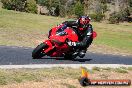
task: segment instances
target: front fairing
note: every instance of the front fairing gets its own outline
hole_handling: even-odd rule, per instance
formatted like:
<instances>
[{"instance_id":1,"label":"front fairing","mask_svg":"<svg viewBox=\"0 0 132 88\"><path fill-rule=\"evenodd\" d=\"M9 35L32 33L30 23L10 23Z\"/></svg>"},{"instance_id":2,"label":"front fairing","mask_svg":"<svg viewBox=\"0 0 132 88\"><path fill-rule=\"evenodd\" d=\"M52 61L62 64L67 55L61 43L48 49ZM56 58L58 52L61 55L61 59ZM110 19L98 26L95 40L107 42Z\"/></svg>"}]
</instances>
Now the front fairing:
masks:
<instances>
[{"instance_id":1,"label":"front fairing","mask_svg":"<svg viewBox=\"0 0 132 88\"><path fill-rule=\"evenodd\" d=\"M57 31L58 27L53 27L55 28L51 29L51 33L49 37L49 41L52 43L48 43L51 45L49 45L52 49L54 46L54 51L53 49L52 54L50 51L49 56L53 57L57 57L65 55L67 53L73 52L72 51L72 47L69 47L66 41L69 40L75 42L79 41L78 40L78 37L76 33L70 28L68 27L63 31L59 32ZM47 53L49 51L48 49Z\"/></svg>"},{"instance_id":2,"label":"front fairing","mask_svg":"<svg viewBox=\"0 0 132 88\"><path fill-rule=\"evenodd\" d=\"M76 42L78 41L78 36L77 35L71 28L67 27L64 31L58 32L57 33L57 28L52 29L52 32L50 38L49 36L50 40L57 41L62 43L66 42L67 39L71 41Z\"/></svg>"}]
</instances>

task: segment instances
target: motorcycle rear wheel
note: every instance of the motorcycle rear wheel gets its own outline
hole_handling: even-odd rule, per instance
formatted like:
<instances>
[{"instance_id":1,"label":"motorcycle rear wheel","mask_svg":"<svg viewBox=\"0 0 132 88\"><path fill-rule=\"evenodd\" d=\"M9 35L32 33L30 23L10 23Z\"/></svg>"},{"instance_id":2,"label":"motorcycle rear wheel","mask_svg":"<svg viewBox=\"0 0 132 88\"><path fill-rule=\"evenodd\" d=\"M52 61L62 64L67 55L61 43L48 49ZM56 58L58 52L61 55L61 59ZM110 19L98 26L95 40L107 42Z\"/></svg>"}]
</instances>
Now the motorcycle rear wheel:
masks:
<instances>
[{"instance_id":1,"label":"motorcycle rear wheel","mask_svg":"<svg viewBox=\"0 0 132 88\"><path fill-rule=\"evenodd\" d=\"M66 54L64 57L65 59L69 60L73 60L78 56L74 56L71 54Z\"/></svg>"},{"instance_id":2,"label":"motorcycle rear wheel","mask_svg":"<svg viewBox=\"0 0 132 88\"><path fill-rule=\"evenodd\" d=\"M36 47L33 51L32 54L32 58L34 59L44 57L42 56L46 55L43 51L42 53L43 49L44 49L48 46L44 43L42 43Z\"/></svg>"}]
</instances>

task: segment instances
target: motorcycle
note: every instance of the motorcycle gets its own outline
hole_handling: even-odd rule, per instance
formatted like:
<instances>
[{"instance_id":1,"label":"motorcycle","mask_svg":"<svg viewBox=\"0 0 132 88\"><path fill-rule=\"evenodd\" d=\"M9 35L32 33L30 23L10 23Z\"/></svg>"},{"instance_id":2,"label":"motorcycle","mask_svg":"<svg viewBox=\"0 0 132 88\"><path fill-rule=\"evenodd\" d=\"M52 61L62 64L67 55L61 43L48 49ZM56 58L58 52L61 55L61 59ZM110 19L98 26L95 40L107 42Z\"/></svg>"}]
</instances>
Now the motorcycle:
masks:
<instances>
[{"instance_id":1,"label":"motorcycle","mask_svg":"<svg viewBox=\"0 0 132 88\"><path fill-rule=\"evenodd\" d=\"M64 57L66 59L73 59L77 57L77 55L74 56L73 53L75 53L75 48L68 46L68 42L67 44L68 41L76 42L80 41L78 39L78 35L76 34L76 30L72 28L68 27L63 31L59 32L60 31L56 31L64 25L60 25L60 26L55 27L51 29L48 37L50 39L46 40L35 48L32 53L32 58L35 59L40 58L47 55L47 56L54 57ZM96 36L96 32L93 32L93 34L92 38L95 38Z\"/></svg>"}]
</instances>

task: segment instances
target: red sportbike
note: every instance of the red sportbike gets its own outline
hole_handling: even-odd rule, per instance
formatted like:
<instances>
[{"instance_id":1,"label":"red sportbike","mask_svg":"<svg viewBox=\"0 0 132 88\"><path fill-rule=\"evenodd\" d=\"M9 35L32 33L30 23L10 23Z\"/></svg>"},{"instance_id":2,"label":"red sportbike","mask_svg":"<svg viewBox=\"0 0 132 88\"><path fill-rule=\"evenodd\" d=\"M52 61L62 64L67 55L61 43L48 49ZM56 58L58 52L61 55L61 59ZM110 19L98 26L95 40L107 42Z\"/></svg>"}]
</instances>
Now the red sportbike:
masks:
<instances>
[{"instance_id":1,"label":"red sportbike","mask_svg":"<svg viewBox=\"0 0 132 88\"><path fill-rule=\"evenodd\" d=\"M68 43L66 42L70 41L74 42L78 42L78 36L75 31L75 30L69 27L67 27L64 31L58 32L56 31L63 25L52 28L49 36L49 39L44 41L44 42L39 45L33 50L32 55L33 59L40 58L46 55L52 57L63 57L67 59L73 59L77 57L78 56L73 56L73 54L75 51L76 50L72 47L68 46ZM91 38L95 38L96 36L96 32L93 32L93 37Z\"/></svg>"}]
</instances>

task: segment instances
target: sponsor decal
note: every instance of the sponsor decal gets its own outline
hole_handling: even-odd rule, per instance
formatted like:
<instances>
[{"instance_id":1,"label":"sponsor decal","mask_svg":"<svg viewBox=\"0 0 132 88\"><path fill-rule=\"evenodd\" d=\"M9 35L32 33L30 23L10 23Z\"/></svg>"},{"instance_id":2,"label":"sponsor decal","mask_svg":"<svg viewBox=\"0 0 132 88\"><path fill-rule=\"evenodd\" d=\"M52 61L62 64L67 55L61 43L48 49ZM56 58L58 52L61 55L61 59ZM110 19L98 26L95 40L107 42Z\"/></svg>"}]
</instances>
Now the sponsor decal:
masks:
<instances>
[{"instance_id":1,"label":"sponsor decal","mask_svg":"<svg viewBox=\"0 0 132 88\"><path fill-rule=\"evenodd\" d=\"M94 79L89 79L89 74L86 70L85 68L81 68L82 74L80 79L79 77L79 81L82 87L83 86L91 86L89 85L94 86L130 86L131 84L131 80L129 79L99 79L95 80L97 79L92 80Z\"/></svg>"}]
</instances>

